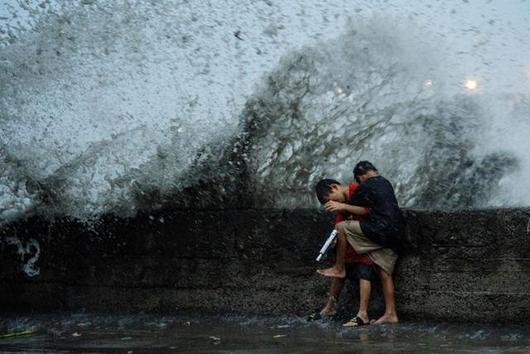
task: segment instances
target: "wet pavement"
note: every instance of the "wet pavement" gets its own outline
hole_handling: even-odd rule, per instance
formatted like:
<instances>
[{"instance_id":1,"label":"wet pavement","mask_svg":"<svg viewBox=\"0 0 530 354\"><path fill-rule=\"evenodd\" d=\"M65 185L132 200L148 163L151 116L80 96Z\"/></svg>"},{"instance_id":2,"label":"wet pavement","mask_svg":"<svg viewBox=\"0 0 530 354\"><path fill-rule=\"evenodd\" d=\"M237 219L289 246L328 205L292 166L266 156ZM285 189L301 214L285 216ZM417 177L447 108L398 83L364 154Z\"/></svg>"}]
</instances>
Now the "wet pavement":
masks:
<instances>
[{"instance_id":1,"label":"wet pavement","mask_svg":"<svg viewBox=\"0 0 530 354\"><path fill-rule=\"evenodd\" d=\"M343 328L340 322L308 322L304 319L295 317L265 318L261 317L174 316L136 315L53 314L49 315L15 315L0 317L0 353L228 353L381 353L385 352L422 353L530 353L530 326L404 322L397 325L371 326L356 328ZM4 337L10 334L21 334L13 337Z\"/></svg>"}]
</instances>

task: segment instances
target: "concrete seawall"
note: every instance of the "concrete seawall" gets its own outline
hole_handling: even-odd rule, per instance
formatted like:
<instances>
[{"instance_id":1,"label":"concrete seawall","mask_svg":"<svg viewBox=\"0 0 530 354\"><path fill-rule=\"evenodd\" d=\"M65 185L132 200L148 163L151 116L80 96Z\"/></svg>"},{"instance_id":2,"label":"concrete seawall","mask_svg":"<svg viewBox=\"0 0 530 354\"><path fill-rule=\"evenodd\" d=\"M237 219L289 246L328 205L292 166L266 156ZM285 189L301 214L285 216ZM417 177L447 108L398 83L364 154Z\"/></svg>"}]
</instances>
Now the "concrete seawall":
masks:
<instances>
[{"instance_id":1,"label":"concrete seawall","mask_svg":"<svg viewBox=\"0 0 530 354\"><path fill-rule=\"evenodd\" d=\"M88 227L73 220L58 220L52 223L36 218L27 219L4 226L0 231L0 312L90 311L184 313L228 313L278 315L282 314L303 315L320 306L330 281L314 273L318 265L314 260L318 249L332 227L332 216L312 210L225 209L221 210L168 210L141 214L131 219L122 219L106 216L99 225ZM421 318L462 321L525 321L530 312L530 209L492 209L453 212L406 210L408 226L396 272L396 298L401 318ZM380 293L375 291L371 307L374 312L381 311Z\"/></svg>"}]
</instances>

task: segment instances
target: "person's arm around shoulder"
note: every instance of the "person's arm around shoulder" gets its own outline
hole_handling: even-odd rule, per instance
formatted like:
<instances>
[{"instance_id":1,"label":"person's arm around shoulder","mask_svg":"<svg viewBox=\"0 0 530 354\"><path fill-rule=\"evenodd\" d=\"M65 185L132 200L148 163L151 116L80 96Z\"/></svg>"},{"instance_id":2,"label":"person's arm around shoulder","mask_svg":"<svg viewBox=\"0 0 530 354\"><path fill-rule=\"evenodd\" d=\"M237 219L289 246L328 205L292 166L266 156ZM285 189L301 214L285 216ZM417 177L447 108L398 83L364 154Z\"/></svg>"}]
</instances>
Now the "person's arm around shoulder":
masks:
<instances>
[{"instance_id":1,"label":"person's arm around shoulder","mask_svg":"<svg viewBox=\"0 0 530 354\"><path fill-rule=\"evenodd\" d=\"M352 214L364 216L368 214L369 210L368 208L352 205L347 204L334 201L328 201L325 205L326 210L333 212L341 212L350 213Z\"/></svg>"}]
</instances>

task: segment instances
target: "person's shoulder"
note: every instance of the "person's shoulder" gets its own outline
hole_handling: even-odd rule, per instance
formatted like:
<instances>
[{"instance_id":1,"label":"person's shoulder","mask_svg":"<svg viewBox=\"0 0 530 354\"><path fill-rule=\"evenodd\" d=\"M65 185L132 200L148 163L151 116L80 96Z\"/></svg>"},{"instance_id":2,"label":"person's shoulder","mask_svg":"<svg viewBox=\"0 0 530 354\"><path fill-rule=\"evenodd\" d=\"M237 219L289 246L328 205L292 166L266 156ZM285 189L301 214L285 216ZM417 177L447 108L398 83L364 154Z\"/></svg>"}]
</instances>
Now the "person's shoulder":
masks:
<instances>
[{"instance_id":1,"label":"person's shoulder","mask_svg":"<svg viewBox=\"0 0 530 354\"><path fill-rule=\"evenodd\" d=\"M367 180L366 182L368 182L371 184L377 184L386 183L390 183L386 178L381 175L377 175L377 176L372 177Z\"/></svg>"},{"instance_id":2,"label":"person's shoulder","mask_svg":"<svg viewBox=\"0 0 530 354\"><path fill-rule=\"evenodd\" d=\"M352 193L359 188L360 185L359 184L355 182L351 182L349 185L349 190L350 194Z\"/></svg>"},{"instance_id":3,"label":"person's shoulder","mask_svg":"<svg viewBox=\"0 0 530 354\"><path fill-rule=\"evenodd\" d=\"M364 181L361 185L361 186L366 185L368 185L367 186L376 184L381 183L382 179L380 178L383 176L378 175L376 176L374 176L370 177Z\"/></svg>"},{"instance_id":4,"label":"person's shoulder","mask_svg":"<svg viewBox=\"0 0 530 354\"><path fill-rule=\"evenodd\" d=\"M362 194L364 189L367 187L363 187L363 186L362 182L361 184L354 182L353 182L349 184L349 196L350 200L354 195L361 193Z\"/></svg>"},{"instance_id":5,"label":"person's shoulder","mask_svg":"<svg viewBox=\"0 0 530 354\"><path fill-rule=\"evenodd\" d=\"M389 180L382 176L378 176L382 178L380 178L381 183L383 183L391 187L392 187L392 183Z\"/></svg>"}]
</instances>

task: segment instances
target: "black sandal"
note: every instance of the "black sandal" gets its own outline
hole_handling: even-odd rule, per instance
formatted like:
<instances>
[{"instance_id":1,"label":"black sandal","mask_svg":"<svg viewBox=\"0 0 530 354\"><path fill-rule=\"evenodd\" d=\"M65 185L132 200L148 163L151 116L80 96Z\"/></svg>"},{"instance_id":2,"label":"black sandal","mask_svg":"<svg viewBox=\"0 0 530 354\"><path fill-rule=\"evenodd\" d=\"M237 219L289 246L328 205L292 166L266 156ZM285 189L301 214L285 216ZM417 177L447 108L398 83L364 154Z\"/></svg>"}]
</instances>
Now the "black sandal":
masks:
<instances>
[{"instance_id":1,"label":"black sandal","mask_svg":"<svg viewBox=\"0 0 530 354\"><path fill-rule=\"evenodd\" d=\"M369 322L365 322L359 317L357 316L342 325L344 326L342 327L357 327L367 325L369 324Z\"/></svg>"},{"instance_id":2,"label":"black sandal","mask_svg":"<svg viewBox=\"0 0 530 354\"><path fill-rule=\"evenodd\" d=\"M317 310L316 312L308 316L307 319L308 322L320 320L335 320L337 317L337 312L336 312L329 314L323 315L320 313L322 312Z\"/></svg>"},{"instance_id":3,"label":"black sandal","mask_svg":"<svg viewBox=\"0 0 530 354\"><path fill-rule=\"evenodd\" d=\"M318 311L314 313L309 315L307 318L307 321L310 322L320 320L322 317L320 313L320 311Z\"/></svg>"}]
</instances>

